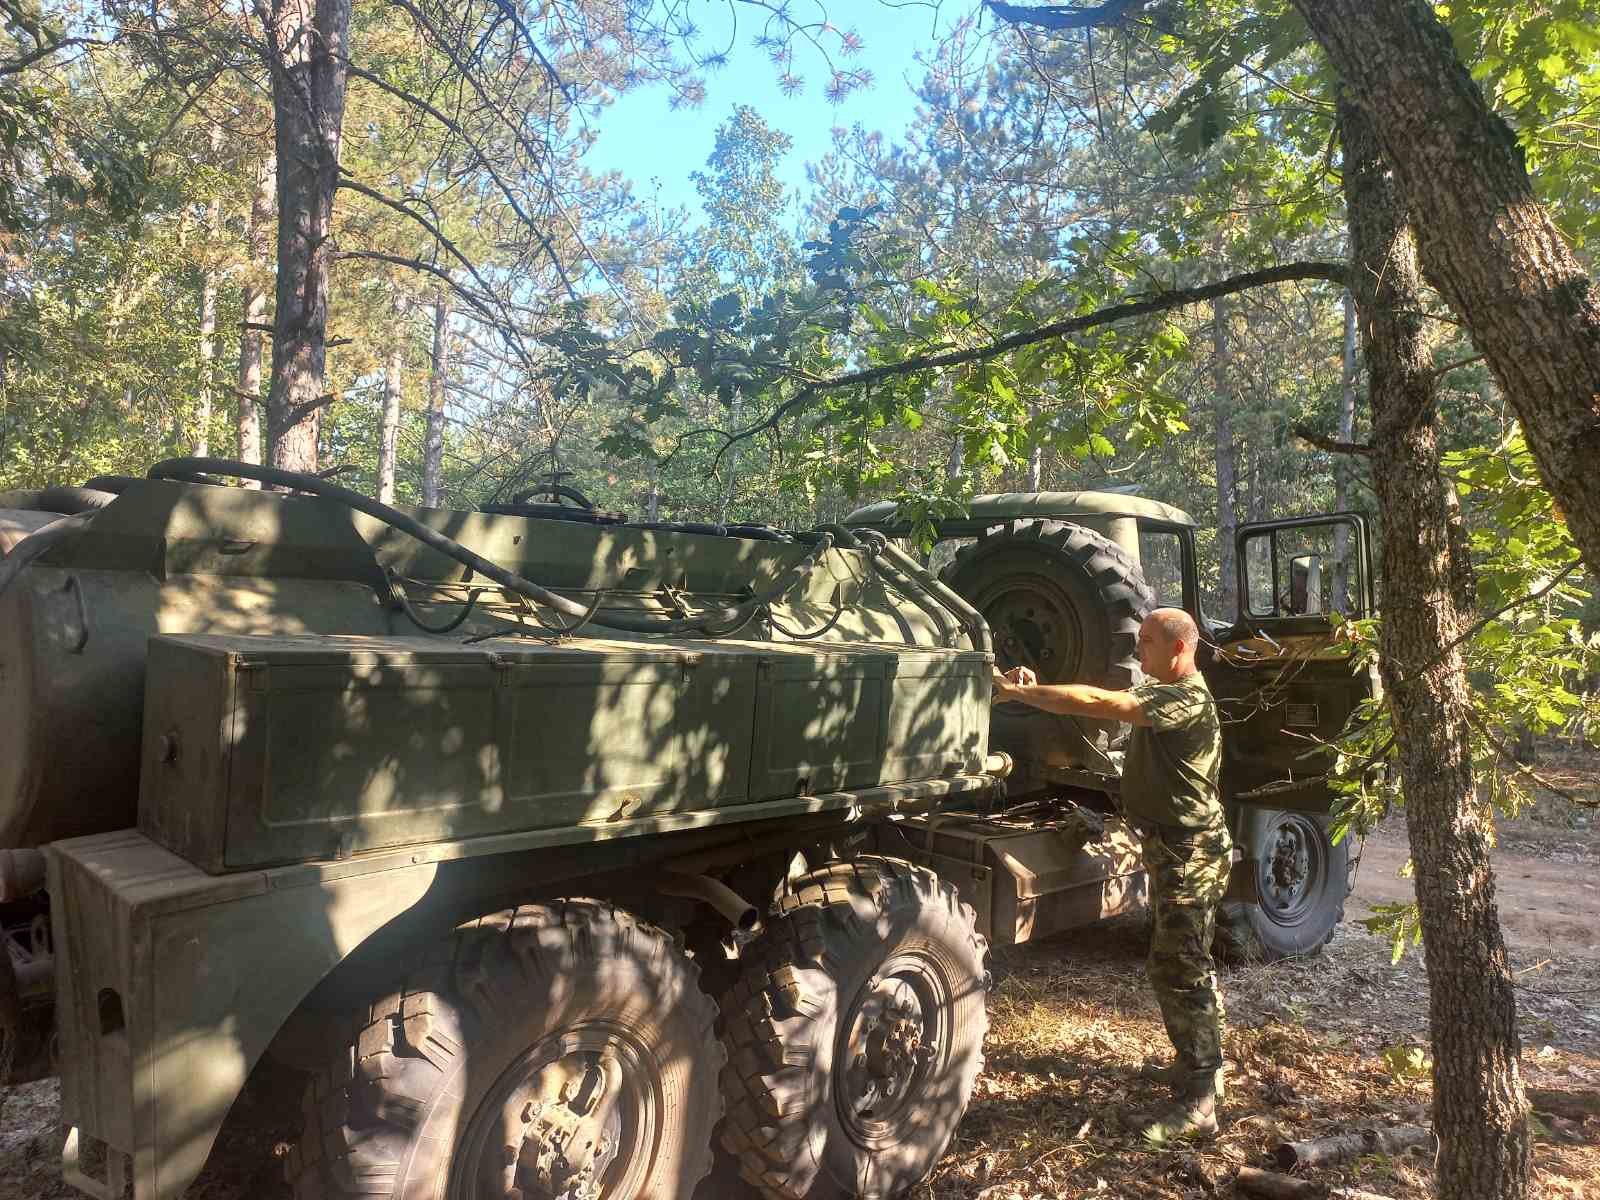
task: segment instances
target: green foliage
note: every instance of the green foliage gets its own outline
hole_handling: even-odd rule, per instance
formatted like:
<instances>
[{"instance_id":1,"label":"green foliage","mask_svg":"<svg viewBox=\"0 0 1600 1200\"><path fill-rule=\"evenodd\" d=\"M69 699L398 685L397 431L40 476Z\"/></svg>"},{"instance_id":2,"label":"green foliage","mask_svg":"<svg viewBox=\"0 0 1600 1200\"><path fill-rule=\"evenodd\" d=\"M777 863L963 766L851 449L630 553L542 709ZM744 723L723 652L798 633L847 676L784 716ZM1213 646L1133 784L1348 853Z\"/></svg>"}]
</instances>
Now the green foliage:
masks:
<instances>
[{"instance_id":1,"label":"green foliage","mask_svg":"<svg viewBox=\"0 0 1600 1200\"><path fill-rule=\"evenodd\" d=\"M1398 1081L1415 1082L1430 1079L1432 1072L1432 1061L1425 1048L1401 1043L1384 1047L1380 1056L1392 1078Z\"/></svg>"},{"instance_id":2,"label":"green foliage","mask_svg":"<svg viewBox=\"0 0 1600 1200\"><path fill-rule=\"evenodd\" d=\"M1592 0L1547 0L1509 4L1486 0L1455 0L1439 6L1439 14L1452 32L1460 52L1493 105L1511 121L1542 199L1549 203L1567 234L1580 246L1586 246L1600 231L1600 129L1595 118L1600 106L1600 10Z\"/></svg>"}]
</instances>

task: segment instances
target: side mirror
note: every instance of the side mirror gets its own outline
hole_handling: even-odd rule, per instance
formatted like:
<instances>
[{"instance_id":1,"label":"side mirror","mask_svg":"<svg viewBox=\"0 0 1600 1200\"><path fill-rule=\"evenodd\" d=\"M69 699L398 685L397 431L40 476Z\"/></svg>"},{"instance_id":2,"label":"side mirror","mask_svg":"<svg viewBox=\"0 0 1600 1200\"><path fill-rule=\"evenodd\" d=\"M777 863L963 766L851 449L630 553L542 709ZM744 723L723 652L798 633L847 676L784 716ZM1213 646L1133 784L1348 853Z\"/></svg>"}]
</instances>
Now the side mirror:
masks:
<instances>
[{"instance_id":1,"label":"side mirror","mask_svg":"<svg viewBox=\"0 0 1600 1200\"><path fill-rule=\"evenodd\" d=\"M1290 583L1285 612L1288 616L1319 615L1322 611L1322 575L1321 556L1317 554L1304 554L1291 557L1289 565Z\"/></svg>"}]
</instances>

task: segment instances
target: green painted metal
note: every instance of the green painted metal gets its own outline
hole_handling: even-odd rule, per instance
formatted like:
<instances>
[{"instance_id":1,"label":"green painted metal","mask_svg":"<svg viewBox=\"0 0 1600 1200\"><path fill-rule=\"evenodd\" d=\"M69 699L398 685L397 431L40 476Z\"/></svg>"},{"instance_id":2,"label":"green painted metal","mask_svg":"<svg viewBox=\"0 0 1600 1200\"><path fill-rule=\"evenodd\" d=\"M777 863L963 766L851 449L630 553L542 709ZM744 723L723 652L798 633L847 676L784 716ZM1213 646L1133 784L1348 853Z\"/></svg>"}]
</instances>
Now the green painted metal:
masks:
<instances>
[{"instance_id":1,"label":"green painted metal","mask_svg":"<svg viewBox=\"0 0 1600 1200\"><path fill-rule=\"evenodd\" d=\"M426 638L191 636L152 639L147 674L139 827L150 837L210 872L347 857L400 846L565 826L594 826L626 819L981 771L986 751L989 658L980 652L720 641L635 642L580 638L552 645L500 641L464 646Z\"/></svg>"},{"instance_id":2,"label":"green painted metal","mask_svg":"<svg viewBox=\"0 0 1600 1200\"><path fill-rule=\"evenodd\" d=\"M1082 491L1074 492L1046 491L1042 492L986 494L975 497L968 503L966 516L939 520L940 537L976 535L993 525L1016 519L1073 521L1088 526L1091 522L1083 519L1124 517L1179 527L1196 527L1194 519L1178 508L1139 496L1112 492ZM847 527L876 529L892 537L910 534L910 522L899 517L895 501L881 501L855 510L843 522Z\"/></svg>"},{"instance_id":3,"label":"green painted metal","mask_svg":"<svg viewBox=\"0 0 1600 1200\"><path fill-rule=\"evenodd\" d=\"M460 563L321 498L171 482L137 481L0 597L0 844L49 846L65 1115L81 1136L132 1158L136 1200L175 1200L194 1177L250 1068L312 989L380 930L448 922L545 881L636 866L645 885L658 864L736 826L745 839L985 794L990 661L982 622L924 580L886 579L868 548L835 547L738 642L615 636L551 640L528 605L472 578ZM788 575L808 545L419 508L410 515L520 575L615 612L679 616L726 606ZM425 635L407 613L435 626L471 610L450 634ZM22 537L40 521L26 512L2 526Z\"/></svg>"}]
</instances>

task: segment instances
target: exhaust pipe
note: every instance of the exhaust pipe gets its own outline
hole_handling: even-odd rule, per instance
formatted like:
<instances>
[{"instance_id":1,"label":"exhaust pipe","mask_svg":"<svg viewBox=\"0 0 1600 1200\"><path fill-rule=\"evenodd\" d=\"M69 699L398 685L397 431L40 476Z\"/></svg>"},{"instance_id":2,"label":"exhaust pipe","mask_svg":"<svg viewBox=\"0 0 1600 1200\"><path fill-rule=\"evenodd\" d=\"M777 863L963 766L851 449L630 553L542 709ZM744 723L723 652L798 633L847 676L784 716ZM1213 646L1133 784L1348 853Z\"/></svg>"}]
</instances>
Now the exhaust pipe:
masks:
<instances>
[{"instance_id":1,"label":"exhaust pipe","mask_svg":"<svg viewBox=\"0 0 1600 1200\"><path fill-rule=\"evenodd\" d=\"M760 921L760 914L757 908L719 880L707 875L667 871L657 879L656 890L665 895L695 899L713 908L726 919L735 930L746 933L752 932Z\"/></svg>"}]
</instances>

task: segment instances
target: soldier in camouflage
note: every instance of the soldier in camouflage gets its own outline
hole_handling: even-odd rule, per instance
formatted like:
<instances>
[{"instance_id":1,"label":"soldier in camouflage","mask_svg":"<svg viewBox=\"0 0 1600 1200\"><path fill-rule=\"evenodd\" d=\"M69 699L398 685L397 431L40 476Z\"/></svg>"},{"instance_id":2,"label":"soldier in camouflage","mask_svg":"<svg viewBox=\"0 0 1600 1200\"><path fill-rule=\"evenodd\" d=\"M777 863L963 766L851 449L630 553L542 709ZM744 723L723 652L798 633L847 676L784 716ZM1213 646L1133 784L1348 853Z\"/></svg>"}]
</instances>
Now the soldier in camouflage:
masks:
<instances>
[{"instance_id":1,"label":"soldier in camouflage","mask_svg":"<svg viewBox=\"0 0 1600 1200\"><path fill-rule=\"evenodd\" d=\"M1220 729L1215 703L1194 662L1199 633L1191 616L1177 609L1157 609L1141 625L1138 644L1145 681L1127 691L1109 691L1085 685L1040 683L1025 666L995 677L996 701L1018 701L1049 712L1125 721L1134 726L1123 763L1122 802L1125 815L1141 835L1154 927L1147 969L1176 1057L1171 1065L1146 1064L1145 1076L1172 1084L1176 1104L1143 1125L1143 1136L1157 1144L1178 1137L1209 1136L1216 1132L1216 1109L1221 1100L1223 1003L1210 954L1217 912L1228 882L1232 848L1219 795Z\"/></svg>"}]
</instances>

